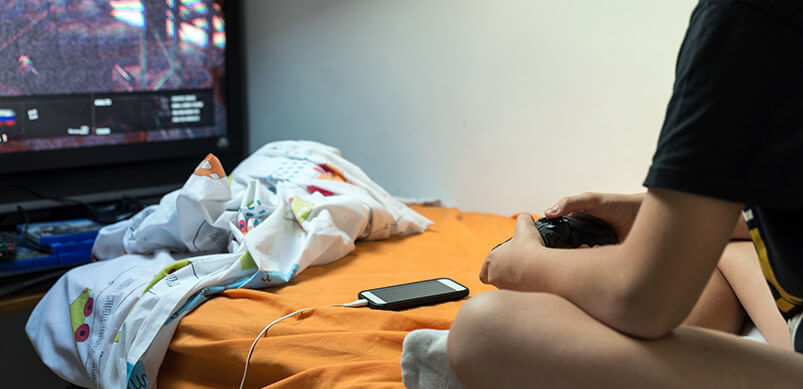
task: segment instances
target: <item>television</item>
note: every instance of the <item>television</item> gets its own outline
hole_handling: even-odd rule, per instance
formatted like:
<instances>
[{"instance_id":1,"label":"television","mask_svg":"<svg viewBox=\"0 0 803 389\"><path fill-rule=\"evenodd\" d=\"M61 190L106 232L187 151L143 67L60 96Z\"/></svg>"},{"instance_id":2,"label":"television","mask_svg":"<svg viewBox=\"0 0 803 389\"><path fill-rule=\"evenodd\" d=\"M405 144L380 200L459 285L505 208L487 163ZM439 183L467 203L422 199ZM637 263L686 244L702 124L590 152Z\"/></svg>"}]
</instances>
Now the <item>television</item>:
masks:
<instances>
[{"instance_id":1,"label":"television","mask_svg":"<svg viewBox=\"0 0 803 389\"><path fill-rule=\"evenodd\" d=\"M32 210L64 205L64 201L47 200L68 198L82 202L95 203L130 197L158 196L181 186L208 152L216 155L228 171L243 158L246 146L241 24L237 0L8 0L0 2L0 215L10 215L21 209Z\"/></svg>"}]
</instances>

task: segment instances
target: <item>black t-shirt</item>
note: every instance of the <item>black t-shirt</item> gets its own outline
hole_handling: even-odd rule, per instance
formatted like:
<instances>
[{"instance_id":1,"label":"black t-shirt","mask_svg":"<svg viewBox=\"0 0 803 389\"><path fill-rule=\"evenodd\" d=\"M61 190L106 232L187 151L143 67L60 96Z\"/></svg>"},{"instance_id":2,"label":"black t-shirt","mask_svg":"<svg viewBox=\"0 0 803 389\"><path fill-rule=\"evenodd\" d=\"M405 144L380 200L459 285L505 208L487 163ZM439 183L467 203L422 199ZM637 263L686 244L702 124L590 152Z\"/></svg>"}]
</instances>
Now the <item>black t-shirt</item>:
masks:
<instances>
[{"instance_id":1,"label":"black t-shirt","mask_svg":"<svg viewBox=\"0 0 803 389\"><path fill-rule=\"evenodd\" d=\"M678 57L674 88L655 154L644 185L710 196L746 204L744 215L761 261L762 269L782 313L788 318L803 309L803 0L701 0L694 11Z\"/></svg>"}]
</instances>

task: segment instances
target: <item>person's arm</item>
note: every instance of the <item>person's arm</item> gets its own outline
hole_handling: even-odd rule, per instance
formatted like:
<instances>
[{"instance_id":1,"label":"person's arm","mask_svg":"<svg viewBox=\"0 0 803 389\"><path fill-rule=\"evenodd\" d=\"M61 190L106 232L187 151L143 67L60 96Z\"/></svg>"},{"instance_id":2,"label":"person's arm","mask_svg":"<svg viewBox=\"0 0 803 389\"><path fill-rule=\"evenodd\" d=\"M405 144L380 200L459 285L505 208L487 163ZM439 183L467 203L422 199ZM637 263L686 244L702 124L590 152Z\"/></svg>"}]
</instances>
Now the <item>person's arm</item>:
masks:
<instances>
[{"instance_id":1,"label":"person's arm","mask_svg":"<svg viewBox=\"0 0 803 389\"><path fill-rule=\"evenodd\" d=\"M612 193L585 192L578 194L564 197L555 204L544 211L544 216L552 218L569 215L573 213L585 213L605 221L613 227L619 238L623 240L631 228L646 193L622 194ZM731 240L750 240L751 236L743 218L739 218L731 236Z\"/></svg>"},{"instance_id":2,"label":"person's arm","mask_svg":"<svg viewBox=\"0 0 803 389\"><path fill-rule=\"evenodd\" d=\"M544 211L544 216L551 218L581 213L593 216L606 222L613 228L619 241L623 241L632 227L646 193L626 194L585 192L578 194L564 197L555 204Z\"/></svg>"},{"instance_id":3,"label":"person's arm","mask_svg":"<svg viewBox=\"0 0 803 389\"><path fill-rule=\"evenodd\" d=\"M556 294L568 299L595 318L611 327L634 336L649 338L661 337L676 327L689 313L710 277L725 246L729 241L742 205L737 203L664 189L650 189L644 198L632 229L622 244L583 250L552 249L544 247L540 235L529 217L520 217L517 223L516 233L511 241L491 252L483 265L480 276L481 280L504 289L538 291Z\"/></svg>"}]
</instances>

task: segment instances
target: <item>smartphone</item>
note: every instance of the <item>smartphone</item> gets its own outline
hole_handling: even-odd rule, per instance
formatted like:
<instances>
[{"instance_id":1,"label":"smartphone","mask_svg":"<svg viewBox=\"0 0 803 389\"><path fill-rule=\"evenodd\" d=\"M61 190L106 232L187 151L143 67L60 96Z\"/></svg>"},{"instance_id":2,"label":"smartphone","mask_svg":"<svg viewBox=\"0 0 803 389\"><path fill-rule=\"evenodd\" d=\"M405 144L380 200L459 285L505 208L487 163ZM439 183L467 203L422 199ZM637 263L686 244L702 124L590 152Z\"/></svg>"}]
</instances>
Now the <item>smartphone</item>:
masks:
<instances>
[{"instance_id":1,"label":"smartphone","mask_svg":"<svg viewBox=\"0 0 803 389\"><path fill-rule=\"evenodd\" d=\"M374 309L397 310L405 309L423 305L446 301L461 299L469 294L468 288L448 278L435 279L398 285L362 291L358 293L358 298L367 300L369 307Z\"/></svg>"}]
</instances>

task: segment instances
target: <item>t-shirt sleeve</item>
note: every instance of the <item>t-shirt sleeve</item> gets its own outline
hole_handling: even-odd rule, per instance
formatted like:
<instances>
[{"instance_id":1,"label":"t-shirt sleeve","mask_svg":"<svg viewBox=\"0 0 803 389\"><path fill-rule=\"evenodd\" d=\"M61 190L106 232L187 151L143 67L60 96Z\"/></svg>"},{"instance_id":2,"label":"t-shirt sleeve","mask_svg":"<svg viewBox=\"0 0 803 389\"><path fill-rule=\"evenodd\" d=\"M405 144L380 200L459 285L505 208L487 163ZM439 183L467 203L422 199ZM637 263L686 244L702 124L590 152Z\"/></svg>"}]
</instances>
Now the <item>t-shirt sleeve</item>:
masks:
<instances>
[{"instance_id":1,"label":"t-shirt sleeve","mask_svg":"<svg viewBox=\"0 0 803 389\"><path fill-rule=\"evenodd\" d=\"M803 74L803 34L788 20L781 21L768 11L735 1L702 1L694 11L678 57L674 88L651 167L644 182L644 186L665 188L750 204L769 206L782 209L798 209L803 201Z\"/></svg>"}]
</instances>

